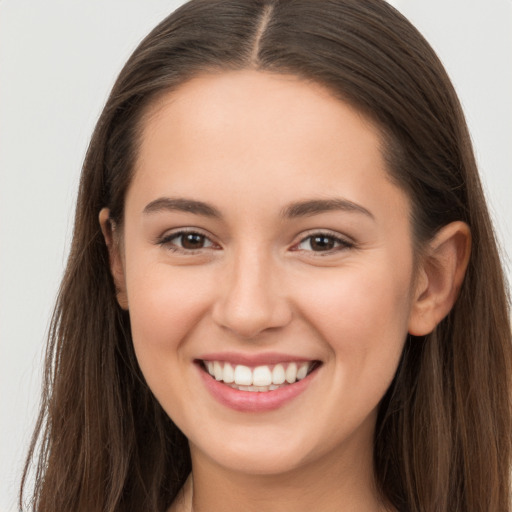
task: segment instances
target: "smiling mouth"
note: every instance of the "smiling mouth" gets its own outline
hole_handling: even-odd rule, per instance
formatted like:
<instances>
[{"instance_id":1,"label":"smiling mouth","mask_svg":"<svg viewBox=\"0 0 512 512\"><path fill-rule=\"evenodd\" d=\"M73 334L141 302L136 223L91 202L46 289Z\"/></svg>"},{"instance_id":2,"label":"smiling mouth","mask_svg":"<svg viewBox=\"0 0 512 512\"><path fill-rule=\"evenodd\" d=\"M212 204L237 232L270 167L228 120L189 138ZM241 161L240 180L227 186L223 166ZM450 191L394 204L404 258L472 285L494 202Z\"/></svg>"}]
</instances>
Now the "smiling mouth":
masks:
<instances>
[{"instance_id":1,"label":"smiling mouth","mask_svg":"<svg viewBox=\"0 0 512 512\"><path fill-rule=\"evenodd\" d=\"M243 365L235 365L228 362L213 360L198 360L197 362L205 372L209 374L215 380L240 391L265 392L273 391L293 384L305 378L322 365L318 360L303 362L292 362L280 363L273 365L260 365L255 367L251 367Z\"/></svg>"}]
</instances>

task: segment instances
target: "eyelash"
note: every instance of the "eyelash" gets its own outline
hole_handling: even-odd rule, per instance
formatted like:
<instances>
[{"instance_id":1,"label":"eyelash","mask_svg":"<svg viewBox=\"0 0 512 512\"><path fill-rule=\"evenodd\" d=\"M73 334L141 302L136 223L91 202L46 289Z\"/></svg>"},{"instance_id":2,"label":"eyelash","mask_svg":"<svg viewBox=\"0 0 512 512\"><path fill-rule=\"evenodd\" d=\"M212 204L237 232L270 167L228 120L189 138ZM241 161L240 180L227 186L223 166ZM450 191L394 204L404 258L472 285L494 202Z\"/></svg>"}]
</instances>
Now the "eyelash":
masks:
<instances>
[{"instance_id":1,"label":"eyelash","mask_svg":"<svg viewBox=\"0 0 512 512\"><path fill-rule=\"evenodd\" d=\"M211 246L196 248L198 249L187 249L183 247L180 247L172 243L173 240L177 239L186 235L194 235L202 237L205 241L208 240L212 247L216 245L207 235L196 230L180 230L180 231L172 233L163 237L159 241L158 239L158 244L173 252L177 252L185 254L194 254L199 251L203 249L209 249Z\"/></svg>"},{"instance_id":2,"label":"eyelash","mask_svg":"<svg viewBox=\"0 0 512 512\"><path fill-rule=\"evenodd\" d=\"M315 231L302 238L302 239L290 249L293 251L303 251L317 254L319 256L326 256L344 250L353 248L355 244L348 240L340 237L334 233L323 231ZM163 237L158 240L158 244L173 252L178 252L184 254L194 254L204 249L209 249L217 245L206 235L196 230L181 230ZM187 235L195 235L201 237L205 240L209 241L210 245L205 247L201 247L196 249L188 249L176 245L171 241ZM309 240L311 248L311 243L314 238L321 238L328 239L334 246L324 251L317 251L298 248L303 244Z\"/></svg>"},{"instance_id":3,"label":"eyelash","mask_svg":"<svg viewBox=\"0 0 512 512\"><path fill-rule=\"evenodd\" d=\"M306 236L302 238L298 244L295 244L292 250L297 251L305 250L307 252L316 253L317 256L326 256L348 249L354 248L355 246L354 242L341 237L334 233L326 231L314 231L316 232L311 232ZM335 246L324 251L319 251L300 249L300 246L309 240L310 247L314 238L319 238L328 239Z\"/></svg>"}]
</instances>

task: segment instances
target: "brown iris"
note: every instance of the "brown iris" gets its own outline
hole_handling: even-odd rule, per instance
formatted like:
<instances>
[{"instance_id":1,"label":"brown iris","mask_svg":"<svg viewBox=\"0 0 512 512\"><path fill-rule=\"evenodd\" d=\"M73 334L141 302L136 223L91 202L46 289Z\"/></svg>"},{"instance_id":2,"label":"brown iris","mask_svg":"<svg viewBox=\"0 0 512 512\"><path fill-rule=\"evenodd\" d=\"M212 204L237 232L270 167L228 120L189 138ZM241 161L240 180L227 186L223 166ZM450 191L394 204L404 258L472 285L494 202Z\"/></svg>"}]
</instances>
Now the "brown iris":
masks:
<instances>
[{"instance_id":1,"label":"brown iris","mask_svg":"<svg viewBox=\"0 0 512 512\"><path fill-rule=\"evenodd\" d=\"M310 237L310 246L313 251L324 251L329 250L334 248L335 242L334 238L328 236L318 235Z\"/></svg>"},{"instance_id":2,"label":"brown iris","mask_svg":"<svg viewBox=\"0 0 512 512\"><path fill-rule=\"evenodd\" d=\"M205 236L197 233L186 233L181 235L182 247L186 249L198 249L203 248L205 241Z\"/></svg>"}]
</instances>

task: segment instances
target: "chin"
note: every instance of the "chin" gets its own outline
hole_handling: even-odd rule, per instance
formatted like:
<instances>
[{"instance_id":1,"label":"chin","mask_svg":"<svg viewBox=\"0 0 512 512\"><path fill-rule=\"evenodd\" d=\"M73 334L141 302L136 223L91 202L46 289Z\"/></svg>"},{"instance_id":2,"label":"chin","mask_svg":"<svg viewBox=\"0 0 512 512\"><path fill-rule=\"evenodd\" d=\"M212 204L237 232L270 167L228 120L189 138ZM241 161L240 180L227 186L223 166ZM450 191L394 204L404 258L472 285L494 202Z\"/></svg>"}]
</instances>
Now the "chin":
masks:
<instances>
[{"instance_id":1,"label":"chin","mask_svg":"<svg viewBox=\"0 0 512 512\"><path fill-rule=\"evenodd\" d=\"M232 436L226 435L224 439L230 442L215 444L209 443L205 450L191 442L192 459L206 456L212 463L229 471L251 475L271 476L293 472L309 462L313 452L320 452L300 439L291 439L289 433L285 433L279 436L273 436L269 431L265 434L261 432L257 435L241 436L237 439Z\"/></svg>"}]
</instances>

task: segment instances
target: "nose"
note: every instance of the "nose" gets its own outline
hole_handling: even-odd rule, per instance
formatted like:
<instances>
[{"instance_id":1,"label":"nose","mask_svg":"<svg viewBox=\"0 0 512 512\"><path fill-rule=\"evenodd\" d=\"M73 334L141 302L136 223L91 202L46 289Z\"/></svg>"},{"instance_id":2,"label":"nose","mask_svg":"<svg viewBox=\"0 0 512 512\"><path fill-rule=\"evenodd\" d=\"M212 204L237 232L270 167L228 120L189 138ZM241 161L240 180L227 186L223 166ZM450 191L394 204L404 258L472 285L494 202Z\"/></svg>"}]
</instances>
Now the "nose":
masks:
<instances>
[{"instance_id":1,"label":"nose","mask_svg":"<svg viewBox=\"0 0 512 512\"><path fill-rule=\"evenodd\" d=\"M212 314L214 321L223 328L228 330L243 339L253 339L262 333L284 327L292 320L292 309L282 285L282 269L272 261L272 257L246 250L243 254L236 255L230 265L226 265L223 276L223 282L219 284L218 291Z\"/></svg>"}]
</instances>

